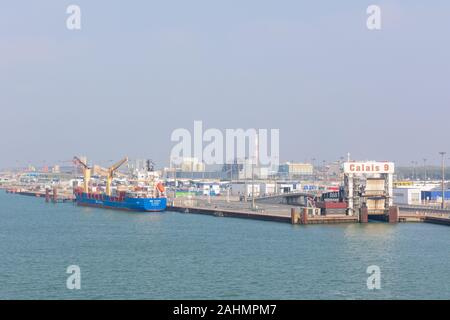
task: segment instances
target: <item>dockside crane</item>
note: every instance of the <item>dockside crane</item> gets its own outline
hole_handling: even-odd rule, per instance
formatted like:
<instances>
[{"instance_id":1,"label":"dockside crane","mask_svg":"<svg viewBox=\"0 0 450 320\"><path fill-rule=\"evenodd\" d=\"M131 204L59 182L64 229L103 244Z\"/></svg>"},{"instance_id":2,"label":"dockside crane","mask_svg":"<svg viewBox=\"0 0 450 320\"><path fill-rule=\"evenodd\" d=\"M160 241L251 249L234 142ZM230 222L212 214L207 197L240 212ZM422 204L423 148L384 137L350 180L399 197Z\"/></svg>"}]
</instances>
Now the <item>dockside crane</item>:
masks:
<instances>
[{"instance_id":1,"label":"dockside crane","mask_svg":"<svg viewBox=\"0 0 450 320\"><path fill-rule=\"evenodd\" d=\"M77 165L81 166L83 170L83 191L86 193L90 192L89 191L89 184L91 177L91 167L88 166L87 163L84 162L76 156L73 159L74 163Z\"/></svg>"}]
</instances>

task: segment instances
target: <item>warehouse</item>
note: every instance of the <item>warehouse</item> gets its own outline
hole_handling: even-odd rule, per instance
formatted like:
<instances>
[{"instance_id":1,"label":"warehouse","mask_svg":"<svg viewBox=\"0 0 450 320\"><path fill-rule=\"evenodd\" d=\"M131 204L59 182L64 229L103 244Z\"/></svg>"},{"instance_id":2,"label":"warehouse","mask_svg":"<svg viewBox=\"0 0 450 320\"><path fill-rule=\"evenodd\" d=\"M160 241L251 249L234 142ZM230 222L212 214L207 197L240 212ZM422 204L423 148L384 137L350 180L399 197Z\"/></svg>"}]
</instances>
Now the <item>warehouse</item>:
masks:
<instances>
[{"instance_id":1,"label":"warehouse","mask_svg":"<svg viewBox=\"0 0 450 320\"><path fill-rule=\"evenodd\" d=\"M233 182L231 185L231 195L236 196L244 196L251 197L251 196L253 192L256 198L260 195L260 184L258 183L253 183L255 184L250 183L240 182Z\"/></svg>"},{"instance_id":2,"label":"warehouse","mask_svg":"<svg viewBox=\"0 0 450 320\"><path fill-rule=\"evenodd\" d=\"M308 163L294 163L288 162L279 166L279 176L287 178L291 178L308 176L312 176L313 174L313 165Z\"/></svg>"},{"instance_id":3,"label":"warehouse","mask_svg":"<svg viewBox=\"0 0 450 320\"><path fill-rule=\"evenodd\" d=\"M442 201L442 190L434 189L435 190L427 191L422 191L421 196L422 200L425 202L431 202ZM450 190L446 190L444 193L445 199L446 200L450 200Z\"/></svg>"},{"instance_id":4,"label":"warehouse","mask_svg":"<svg viewBox=\"0 0 450 320\"><path fill-rule=\"evenodd\" d=\"M420 189L416 188L394 188L393 192L394 198L394 204L418 205L422 204L421 203L422 196L422 192Z\"/></svg>"}]
</instances>

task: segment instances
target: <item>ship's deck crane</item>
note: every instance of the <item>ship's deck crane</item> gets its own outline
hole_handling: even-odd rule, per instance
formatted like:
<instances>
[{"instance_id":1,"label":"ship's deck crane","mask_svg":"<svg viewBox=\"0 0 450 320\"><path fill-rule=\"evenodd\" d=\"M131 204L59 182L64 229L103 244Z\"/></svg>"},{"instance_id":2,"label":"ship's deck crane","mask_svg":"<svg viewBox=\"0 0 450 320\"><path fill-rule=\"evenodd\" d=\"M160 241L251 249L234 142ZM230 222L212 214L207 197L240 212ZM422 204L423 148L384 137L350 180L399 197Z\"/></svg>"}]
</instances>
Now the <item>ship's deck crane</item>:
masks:
<instances>
[{"instance_id":1,"label":"ship's deck crane","mask_svg":"<svg viewBox=\"0 0 450 320\"><path fill-rule=\"evenodd\" d=\"M83 170L83 175L84 179L83 184L83 191L86 193L90 192L89 191L89 184L91 177L91 167L88 166L87 163L84 162L77 157L75 156L73 159L74 163L81 166Z\"/></svg>"},{"instance_id":2,"label":"ship's deck crane","mask_svg":"<svg viewBox=\"0 0 450 320\"><path fill-rule=\"evenodd\" d=\"M128 157L125 157L125 158L121 160L112 166L107 169L103 168L99 166L94 166L94 173L106 176L106 195L111 196L111 186L113 178L114 173L124 164L128 161Z\"/></svg>"}]
</instances>

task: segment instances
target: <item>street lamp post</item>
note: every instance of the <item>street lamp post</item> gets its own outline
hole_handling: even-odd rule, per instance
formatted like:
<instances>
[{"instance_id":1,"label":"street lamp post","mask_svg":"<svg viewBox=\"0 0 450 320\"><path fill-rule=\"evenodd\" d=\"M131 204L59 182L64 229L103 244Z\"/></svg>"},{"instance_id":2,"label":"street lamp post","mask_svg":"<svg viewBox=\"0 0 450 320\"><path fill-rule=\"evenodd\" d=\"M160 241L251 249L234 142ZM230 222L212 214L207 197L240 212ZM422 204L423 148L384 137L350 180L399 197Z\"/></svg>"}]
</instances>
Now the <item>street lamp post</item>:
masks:
<instances>
[{"instance_id":1,"label":"street lamp post","mask_svg":"<svg viewBox=\"0 0 450 320\"><path fill-rule=\"evenodd\" d=\"M254 173L254 168L253 159L252 161L252 174L251 172L252 176L252 210L255 210L255 190L254 186L255 188Z\"/></svg>"},{"instance_id":2,"label":"street lamp post","mask_svg":"<svg viewBox=\"0 0 450 320\"><path fill-rule=\"evenodd\" d=\"M321 161L323 162L322 171L322 175L323 173L322 179L326 181L327 180L326 177L326 160Z\"/></svg>"},{"instance_id":3,"label":"street lamp post","mask_svg":"<svg viewBox=\"0 0 450 320\"><path fill-rule=\"evenodd\" d=\"M426 163L427 159L425 158L423 159L424 169L424 183L425 185L425 181L427 180L427 174Z\"/></svg>"},{"instance_id":4,"label":"street lamp post","mask_svg":"<svg viewBox=\"0 0 450 320\"><path fill-rule=\"evenodd\" d=\"M176 196L177 186L177 171L176 167L173 168L174 172L173 170L174 176L174 193L173 198L175 199L177 195Z\"/></svg>"},{"instance_id":5,"label":"street lamp post","mask_svg":"<svg viewBox=\"0 0 450 320\"><path fill-rule=\"evenodd\" d=\"M314 185L316 182L316 177L317 171L316 173L316 168L315 164L316 158L312 158L313 172Z\"/></svg>"},{"instance_id":6,"label":"street lamp post","mask_svg":"<svg viewBox=\"0 0 450 320\"><path fill-rule=\"evenodd\" d=\"M446 152L442 152L444 151L438 153L441 155L442 159L441 165L442 175L441 188L442 186L442 201L441 208L444 209L445 207L445 161L444 159Z\"/></svg>"}]
</instances>

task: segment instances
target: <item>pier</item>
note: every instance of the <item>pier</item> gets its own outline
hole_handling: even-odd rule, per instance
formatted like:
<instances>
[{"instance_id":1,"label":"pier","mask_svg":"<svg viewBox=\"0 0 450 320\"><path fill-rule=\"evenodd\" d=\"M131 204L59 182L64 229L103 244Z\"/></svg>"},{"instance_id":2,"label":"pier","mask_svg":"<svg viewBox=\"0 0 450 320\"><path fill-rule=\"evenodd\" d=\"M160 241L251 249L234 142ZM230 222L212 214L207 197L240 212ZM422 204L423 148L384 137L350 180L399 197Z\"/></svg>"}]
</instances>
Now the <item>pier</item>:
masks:
<instances>
[{"instance_id":1,"label":"pier","mask_svg":"<svg viewBox=\"0 0 450 320\"><path fill-rule=\"evenodd\" d=\"M433 208L422 208L422 211L411 211L410 208L400 207L392 207L388 212L381 214L369 214L362 209L360 215L344 215L340 214L332 215L321 215L316 208L294 207L289 205L260 203L253 210L247 202L220 200L215 199L214 201L203 197L197 198L189 198L173 199L168 202L168 210L184 213L200 214L221 217L228 217L287 223L295 225L322 224L363 223L367 223L371 220L381 221L389 223L408 222L420 222L446 225L450 226L450 210L433 210Z\"/></svg>"},{"instance_id":2,"label":"pier","mask_svg":"<svg viewBox=\"0 0 450 320\"><path fill-rule=\"evenodd\" d=\"M278 222L293 224L325 224L348 223L359 223L359 217L346 215L319 215L317 208L309 208L294 207L287 205L259 203L256 207L252 209L249 203L236 201L217 200L211 201L203 197L198 198L184 199L173 199L168 202L168 210L185 213L201 214L219 217L229 217Z\"/></svg>"},{"instance_id":3,"label":"pier","mask_svg":"<svg viewBox=\"0 0 450 320\"><path fill-rule=\"evenodd\" d=\"M20 188L5 188L6 193L7 193L33 197L44 198L46 202L51 202L55 203L60 202L73 202L75 198L72 193L62 192L56 188L48 189L44 191L40 190L31 190Z\"/></svg>"},{"instance_id":4,"label":"pier","mask_svg":"<svg viewBox=\"0 0 450 320\"><path fill-rule=\"evenodd\" d=\"M210 208L204 207L196 207L177 205L168 205L168 210L185 213L191 213L207 215L219 217L224 217L241 218L266 221L281 222L293 224L319 224L342 223L354 223L358 222L358 217L340 215L342 216L320 216L308 217L306 220L301 218L302 214L299 214L298 218L293 217L289 212L284 212L287 210L280 211L279 213L271 212L244 210L246 209L227 209L219 207L214 207Z\"/></svg>"},{"instance_id":5,"label":"pier","mask_svg":"<svg viewBox=\"0 0 450 320\"><path fill-rule=\"evenodd\" d=\"M185 213L193 213L213 216L220 217L225 217L244 218L249 219L269 221L291 223L291 217L287 215L281 214L258 212L254 211L240 210L233 210L221 208L190 207L177 205L168 205L168 210Z\"/></svg>"},{"instance_id":6,"label":"pier","mask_svg":"<svg viewBox=\"0 0 450 320\"><path fill-rule=\"evenodd\" d=\"M433 207L419 206L400 206L399 208L400 212L399 217L399 222L421 222L437 224L446 225L450 226L450 210Z\"/></svg>"}]
</instances>

